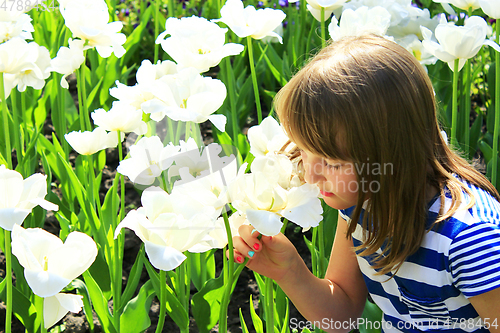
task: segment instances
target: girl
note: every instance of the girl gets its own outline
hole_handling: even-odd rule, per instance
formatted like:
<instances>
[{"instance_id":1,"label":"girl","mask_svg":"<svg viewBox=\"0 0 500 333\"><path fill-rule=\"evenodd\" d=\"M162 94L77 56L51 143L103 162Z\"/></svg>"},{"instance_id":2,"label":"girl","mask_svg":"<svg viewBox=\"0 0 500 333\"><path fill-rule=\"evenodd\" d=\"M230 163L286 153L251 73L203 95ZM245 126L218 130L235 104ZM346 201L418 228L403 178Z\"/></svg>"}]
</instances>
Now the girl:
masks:
<instances>
[{"instance_id":1,"label":"girl","mask_svg":"<svg viewBox=\"0 0 500 333\"><path fill-rule=\"evenodd\" d=\"M279 92L276 102L277 113L290 138L299 148L306 182L318 184L325 203L341 211L329 264L324 280L313 276L289 240L283 235L258 239L259 233L246 224L239 229L240 236L234 238L235 258L249 257L248 268L275 280L306 319L320 324L325 331L332 331L343 323L355 320L361 315L368 293L384 313L382 324L383 331L400 332L414 332L431 330L500 332L500 213L499 194L489 181L449 148L440 134L432 85L426 73L414 56L395 43L381 37L371 36L349 37L328 46L317 55Z\"/></svg>"}]
</instances>

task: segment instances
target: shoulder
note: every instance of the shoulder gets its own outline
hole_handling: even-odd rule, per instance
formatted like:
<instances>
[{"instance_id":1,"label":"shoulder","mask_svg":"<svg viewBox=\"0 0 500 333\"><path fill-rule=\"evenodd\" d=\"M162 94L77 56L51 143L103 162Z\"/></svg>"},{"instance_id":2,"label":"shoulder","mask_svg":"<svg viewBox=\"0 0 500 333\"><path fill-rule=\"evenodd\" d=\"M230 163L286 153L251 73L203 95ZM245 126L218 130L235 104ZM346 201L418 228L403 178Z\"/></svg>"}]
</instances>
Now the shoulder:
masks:
<instances>
[{"instance_id":1,"label":"shoulder","mask_svg":"<svg viewBox=\"0 0 500 333\"><path fill-rule=\"evenodd\" d=\"M452 216L439 224L430 234L437 233L442 247L446 243L446 248L443 252L447 254L448 270L451 274L454 285L467 297L475 296L496 288L500 287L500 269L498 263L500 259L500 203L486 191L470 184L465 183L471 194L470 197L464 190L461 205ZM429 209L429 218L437 216L442 200L436 200ZM444 207L445 211L451 206L451 199L447 196L444 200ZM474 203L472 207L467 208L471 199Z\"/></svg>"},{"instance_id":2,"label":"shoulder","mask_svg":"<svg viewBox=\"0 0 500 333\"><path fill-rule=\"evenodd\" d=\"M484 227L489 228L500 228L500 203L491 195L486 191L476 186L466 182L463 183L469 191L470 195L464 190L462 190L462 199L456 212L449 218L439 224L438 228L440 233L454 240L460 233L465 232L466 229L471 230ZM428 221L431 225L437 219L442 206L444 212L448 211L452 205L452 200L445 188L445 195L444 199L440 198L431 203L428 212ZM472 201L473 205L469 207Z\"/></svg>"}]
</instances>

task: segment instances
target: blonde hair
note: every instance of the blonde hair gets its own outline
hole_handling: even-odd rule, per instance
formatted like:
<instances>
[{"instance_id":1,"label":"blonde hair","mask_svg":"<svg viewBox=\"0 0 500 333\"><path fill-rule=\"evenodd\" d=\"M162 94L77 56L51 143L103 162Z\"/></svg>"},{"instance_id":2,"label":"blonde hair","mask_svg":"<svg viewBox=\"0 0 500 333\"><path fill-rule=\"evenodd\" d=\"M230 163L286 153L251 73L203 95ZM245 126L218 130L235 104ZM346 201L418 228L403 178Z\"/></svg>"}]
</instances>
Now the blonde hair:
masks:
<instances>
[{"instance_id":1,"label":"blonde hair","mask_svg":"<svg viewBox=\"0 0 500 333\"><path fill-rule=\"evenodd\" d=\"M379 190L375 192L358 191L357 204L351 217L354 222L359 220L364 202L369 198L369 207L363 214L363 227L369 232L360 249L360 255L375 255L375 267L380 275L397 270L407 257L417 251L427 230L426 224L429 185L439 189L442 205L437 223L453 215L461 204L462 191L472 194L461 181L467 181L487 191L499 201L499 195L493 185L464 159L452 151L441 136L436 114L436 105L432 84L421 64L407 50L395 43L378 36L369 35L358 37L349 37L333 43L322 50L280 90L275 101L275 107L281 122L291 140L301 147L326 158L344 160L354 163L358 181L377 182ZM392 166L391 173L374 173L363 167L368 163ZM444 213L445 188L451 193L452 207ZM357 223L350 223L347 237L351 237ZM375 253L383 244L384 248L381 254ZM469 208L475 203L470 201Z\"/></svg>"}]
</instances>

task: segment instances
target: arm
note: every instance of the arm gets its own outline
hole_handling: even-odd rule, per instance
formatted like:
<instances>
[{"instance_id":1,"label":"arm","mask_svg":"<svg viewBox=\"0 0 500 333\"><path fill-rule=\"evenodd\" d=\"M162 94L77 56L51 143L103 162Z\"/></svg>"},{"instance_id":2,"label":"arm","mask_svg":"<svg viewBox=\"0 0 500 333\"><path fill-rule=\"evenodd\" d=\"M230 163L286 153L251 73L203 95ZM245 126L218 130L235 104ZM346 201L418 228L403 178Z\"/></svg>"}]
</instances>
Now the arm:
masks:
<instances>
[{"instance_id":1,"label":"arm","mask_svg":"<svg viewBox=\"0 0 500 333\"><path fill-rule=\"evenodd\" d=\"M491 333L500 333L500 287L480 295L469 298L469 300L477 312L483 320L486 328L487 327Z\"/></svg>"},{"instance_id":2,"label":"arm","mask_svg":"<svg viewBox=\"0 0 500 333\"><path fill-rule=\"evenodd\" d=\"M309 270L291 242L282 233L272 237L264 237L259 241L257 237L258 233L250 234L254 227L248 226L241 226L240 231L241 237L235 237L235 256L246 254L250 251L256 252L247 265L250 269L274 279L292 301L304 317L311 321L321 321L325 318L330 322L335 321L343 322L358 318L362 313L366 299L367 290L352 247L352 241L346 239L347 222L339 217L337 232L332 250L330 262L324 279L320 279L314 276ZM258 250L253 249L255 243L260 245Z\"/></svg>"}]
</instances>

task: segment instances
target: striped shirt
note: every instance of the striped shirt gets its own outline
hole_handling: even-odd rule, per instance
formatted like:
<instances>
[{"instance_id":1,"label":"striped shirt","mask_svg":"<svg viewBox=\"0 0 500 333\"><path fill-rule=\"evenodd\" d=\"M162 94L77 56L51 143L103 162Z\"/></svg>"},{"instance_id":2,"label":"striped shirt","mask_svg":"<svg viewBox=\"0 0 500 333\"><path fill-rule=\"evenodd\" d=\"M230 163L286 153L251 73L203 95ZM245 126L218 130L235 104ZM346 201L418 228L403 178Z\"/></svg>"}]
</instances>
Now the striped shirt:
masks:
<instances>
[{"instance_id":1,"label":"striped shirt","mask_svg":"<svg viewBox=\"0 0 500 333\"><path fill-rule=\"evenodd\" d=\"M374 275L375 271L371 266L373 256L357 256L358 263L371 297L384 313L381 327L384 332L410 332L446 330L448 332L488 332L484 325L500 325L498 321L483 322L467 298L500 288L500 204L484 190L467 184L476 200L475 205L469 209L465 209L469 197L464 193L465 200L455 214L426 233L418 251L407 258L395 276L390 280L391 273L384 275ZM437 218L441 202L440 196L436 196L429 204L428 227ZM363 236L366 231L361 227L362 215L352 236L354 247L362 244ZM341 215L349 224L354 207L339 211ZM447 195L445 201L445 212L451 205L451 197Z\"/></svg>"}]
</instances>

